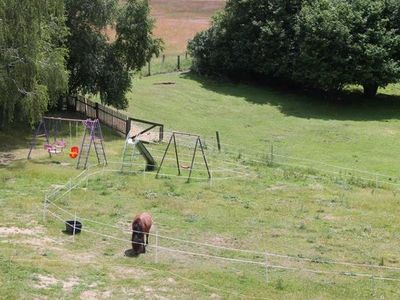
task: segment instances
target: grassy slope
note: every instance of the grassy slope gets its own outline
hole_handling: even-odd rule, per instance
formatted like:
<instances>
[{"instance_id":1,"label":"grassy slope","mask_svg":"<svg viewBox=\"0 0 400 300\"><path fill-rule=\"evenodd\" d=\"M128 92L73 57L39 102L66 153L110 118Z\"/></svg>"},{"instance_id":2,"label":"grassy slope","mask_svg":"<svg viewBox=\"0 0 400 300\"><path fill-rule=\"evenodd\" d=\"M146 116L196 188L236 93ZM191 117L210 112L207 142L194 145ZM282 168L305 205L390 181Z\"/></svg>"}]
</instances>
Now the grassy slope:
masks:
<instances>
[{"instance_id":1,"label":"grassy slope","mask_svg":"<svg viewBox=\"0 0 400 300\"><path fill-rule=\"evenodd\" d=\"M265 152L269 142L274 141L277 153L318 160L343 166L363 169L395 175L398 169L396 158L400 148L400 144L396 142L400 136L398 129L399 123L397 110L398 104L384 103L378 100L376 104L362 103L349 104L343 103L330 103L324 100L301 96L272 89L230 84L215 83L186 74L157 76L137 81L130 96L131 102L129 112L137 117L142 117L165 123L167 127L196 132L213 137L215 130L220 130L223 142L241 148ZM177 84L167 86L154 84L165 81L172 81Z\"/></svg>"},{"instance_id":2,"label":"grassy slope","mask_svg":"<svg viewBox=\"0 0 400 300\"><path fill-rule=\"evenodd\" d=\"M184 184L181 180L156 180L151 176L122 176L118 174L106 174L104 179L91 178L88 189L77 189L70 197L56 203L63 208L82 216L127 228L134 213L147 210L152 213L160 231L169 236L226 246L299 256L366 263L399 266L399 197L395 189L362 188L322 174L278 167L270 168L261 165L247 164L257 176L251 180L233 180L224 182ZM14 226L33 229L36 234L0 235L0 292L6 298L62 297L133 298L138 297L199 298L218 297L238 299L237 293L260 297L297 299L302 298L325 299L398 297L398 283L350 277L270 270L269 284L265 284L264 269L161 252L159 264L154 264L154 249L138 259L127 259L121 255L130 244L85 234L80 235L74 243L60 232L63 226L50 218L48 223L42 223L41 203L43 194L52 184L62 184L78 173L71 165L62 167L53 161L71 162L66 156L58 156L51 160L40 154L34 162L16 161L10 167L0 169L0 229ZM224 142L232 144L246 152L265 151L267 140L274 139L276 152L394 174L398 164L393 154L397 148L396 143L398 121L393 107L353 106L322 104L310 98L287 94L272 89L207 82L188 75L170 74L137 80L131 95L131 112L134 116L164 122L168 127L212 135L215 129L220 130ZM272 264L341 272L361 272L400 278L397 272L313 264L302 264L271 258ZM161 239L161 245L197 252L258 260L262 258L180 244L171 244ZM107 152L110 160L119 160L124 141L106 132ZM21 151L24 145L13 138L22 132L0 133L2 144L8 143L11 151ZM34 287L42 282L38 274L54 277L58 281L47 288ZM84 222L84 226L127 239L122 233ZM228 291L210 289L185 279L192 280ZM153 85L164 81L174 81L176 85ZM73 289L68 289L68 283L75 279L78 283Z\"/></svg>"}]
</instances>

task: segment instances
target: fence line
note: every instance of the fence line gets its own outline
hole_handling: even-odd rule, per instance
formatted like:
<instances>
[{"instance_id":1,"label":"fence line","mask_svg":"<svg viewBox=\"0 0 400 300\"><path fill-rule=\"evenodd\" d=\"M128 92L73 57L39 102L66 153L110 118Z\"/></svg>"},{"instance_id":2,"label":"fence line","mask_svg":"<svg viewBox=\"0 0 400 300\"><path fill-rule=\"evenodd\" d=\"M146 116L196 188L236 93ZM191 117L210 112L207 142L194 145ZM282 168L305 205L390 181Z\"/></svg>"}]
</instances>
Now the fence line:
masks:
<instances>
[{"instance_id":1,"label":"fence line","mask_svg":"<svg viewBox=\"0 0 400 300\"><path fill-rule=\"evenodd\" d=\"M264 252L242 249L221 246L180 239L162 235L149 233L149 235L178 242L185 243L225 250L241 252L246 253L256 254L261 256L266 255L272 257L284 258L293 260L324 264L344 265L349 266L380 269L394 270L399 271L400 267L382 266L373 265L357 263L337 261L321 260L278 254L274 253ZM105 223L100 222L82 217L79 217L79 219L100 225L118 229L124 232L130 233L136 232L136 231L124 229L117 226ZM72 217L75 215L66 210L58 206L51 201L49 201L48 204L52 205L58 209ZM69 192L80 183L74 185L73 187L70 181L70 189L67 191ZM92 174L88 174L87 176L91 176L97 174L102 171L99 171ZM65 192L62 196L65 196Z\"/></svg>"},{"instance_id":2,"label":"fence line","mask_svg":"<svg viewBox=\"0 0 400 300\"><path fill-rule=\"evenodd\" d=\"M140 72L143 76L150 76L159 74L163 74L181 71L187 71L190 69L192 60L187 51L183 54L170 55L162 54L157 57L152 57L146 65Z\"/></svg>"},{"instance_id":3,"label":"fence line","mask_svg":"<svg viewBox=\"0 0 400 300\"><path fill-rule=\"evenodd\" d=\"M129 116L104 105L97 102L94 102L81 96L68 96L67 99L67 110L77 112L88 118L97 119L103 124L104 124L124 137L126 137L130 132L132 128L132 122L141 123L139 124L147 126L142 132L143 133L148 131L156 127L159 127L159 141L163 140L164 125L159 123L138 119L130 117Z\"/></svg>"},{"instance_id":4,"label":"fence line","mask_svg":"<svg viewBox=\"0 0 400 300\"><path fill-rule=\"evenodd\" d=\"M382 276L376 276L371 274L352 272L344 272L330 271L316 270L305 268L294 267L290 267L278 265L274 265L268 264L268 268L285 270L298 271L317 274L336 275L356 277L365 277L378 280L387 281L400 282L400 279L390 277ZM181 250L160 246L147 245L147 247L153 248L157 247L159 249L169 252L179 253L182 254L201 257L221 260L233 262L257 265L265 267L265 262L261 262L250 260L231 258L194 252ZM132 243L132 241L119 238L109 235L86 229L81 228L81 232L82 231L109 238L115 240L127 243ZM61 217L54 213L49 211L50 214L63 223L65 222ZM143 243L138 243L144 245Z\"/></svg>"}]
</instances>

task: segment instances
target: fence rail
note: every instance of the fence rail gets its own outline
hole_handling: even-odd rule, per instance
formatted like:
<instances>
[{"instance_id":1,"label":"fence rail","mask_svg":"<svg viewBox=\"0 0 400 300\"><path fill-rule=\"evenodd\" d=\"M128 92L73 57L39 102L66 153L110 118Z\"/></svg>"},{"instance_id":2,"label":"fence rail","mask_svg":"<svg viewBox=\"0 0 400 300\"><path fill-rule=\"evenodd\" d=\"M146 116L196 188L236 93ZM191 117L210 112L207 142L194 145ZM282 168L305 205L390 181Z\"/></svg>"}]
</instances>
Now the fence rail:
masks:
<instances>
[{"instance_id":1,"label":"fence rail","mask_svg":"<svg viewBox=\"0 0 400 300\"><path fill-rule=\"evenodd\" d=\"M158 136L160 141L163 141L164 129L164 125L159 123L129 117L129 116L96 102L94 102L81 96L71 96L67 98L67 107L69 111L77 112L88 118L99 119L102 124L104 124L121 135L125 137L132 134L132 131L136 126L135 131L141 134L145 133L155 128L159 128Z\"/></svg>"}]
</instances>

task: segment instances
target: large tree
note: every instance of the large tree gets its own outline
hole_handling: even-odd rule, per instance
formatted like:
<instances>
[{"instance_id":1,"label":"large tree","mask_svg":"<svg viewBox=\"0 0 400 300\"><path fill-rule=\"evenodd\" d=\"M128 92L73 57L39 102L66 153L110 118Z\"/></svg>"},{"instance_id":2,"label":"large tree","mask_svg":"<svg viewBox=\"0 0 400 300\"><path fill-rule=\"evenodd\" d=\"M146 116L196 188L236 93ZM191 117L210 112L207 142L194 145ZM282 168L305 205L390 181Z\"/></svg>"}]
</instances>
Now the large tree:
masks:
<instances>
[{"instance_id":1,"label":"large tree","mask_svg":"<svg viewBox=\"0 0 400 300\"><path fill-rule=\"evenodd\" d=\"M118 6L119 0L66 0L67 22L70 32L68 43L70 54L68 61L68 68L71 74L69 85L71 93L94 94L99 94L103 104L112 105L117 108L125 108L128 104L125 94L131 86L131 72L140 70L154 54L158 55L161 48L161 40L152 38L153 21L149 15L149 7L146 0L126 0L122 6ZM115 37L111 37L104 32L111 27L116 31Z\"/></svg>"},{"instance_id":2,"label":"large tree","mask_svg":"<svg viewBox=\"0 0 400 300\"><path fill-rule=\"evenodd\" d=\"M278 79L328 91L339 90L350 84L358 84L363 86L365 95L372 96L376 94L378 87L383 87L400 79L400 29L399 22L400 1L395 0L229 0L224 11L214 18L211 28L198 34L187 46L194 57L193 69L203 73L229 75L255 75L259 77Z\"/></svg>"},{"instance_id":3,"label":"large tree","mask_svg":"<svg viewBox=\"0 0 400 300\"><path fill-rule=\"evenodd\" d=\"M36 122L48 108L56 104L59 96L66 91L67 87L68 74L65 67L65 58L67 51L63 45L67 32L64 15L64 0L49 1L35 0L0 0L0 126L3 126L15 120L23 120L32 124Z\"/></svg>"},{"instance_id":4,"label":"large tree","mask_svg":"<svg viewBox=\"0 0 400 300\"><path fill-rule=\"evenodd\" d=\"M378 87L383 87L390 83L397 82L400 78L400 32L392 13L400 8L400 2L375 0L354 0L350 1L344 0L331 1L327 0L319 0L306 3L299 16L298 27L299 31L297 39L299 46L295 79L307 85L322 88L328 90L337 90L348 84L357 84L363 86L365 95L374 96L377 92Z\"/></svg>"}]
</instances>

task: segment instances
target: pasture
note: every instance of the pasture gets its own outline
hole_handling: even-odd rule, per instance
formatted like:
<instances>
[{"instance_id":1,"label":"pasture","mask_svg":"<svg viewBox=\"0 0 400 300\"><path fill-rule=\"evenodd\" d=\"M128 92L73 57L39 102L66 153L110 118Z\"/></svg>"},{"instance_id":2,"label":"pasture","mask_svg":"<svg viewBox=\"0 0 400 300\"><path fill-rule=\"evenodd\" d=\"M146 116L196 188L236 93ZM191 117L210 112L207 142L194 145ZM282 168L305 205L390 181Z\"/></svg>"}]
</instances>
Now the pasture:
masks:
<instances>
[{"instance_id":1,"label":"pasture","mask_svg":"<svg viewBox=\"0 0 400 300\"><path fill-rule=\"evenodd\" d=\"M165 124L168 131L173 129L202 134L207 145L206 153L212 168L231 169L233 165L246 171L247 175L223 180L195 180L187 184L184 178L174 177L155 178L154 172L121 174L118 168L124 145L124 140L105 129L105 143L109 166L105 169L93 167L83 174L65 154L49 159L46 153L38 154L31 162L23 158L30 131L20 127L11 133L0 132L1 152L16 156L11 163L0 168L0 294L6 298L66 298L99 299L104 298L235 299L270 298L311 299L398 298L400 282L399 196L398 159L398 87L392 86L382 91L376 102L365 102L355 94L347 96L352 101L332 101L276 89L206 80L194 75L175 73L137 79L129 96L130 102L129 114ZM134 214L144 211L151 212L156 223L151 237L148 252L136 258L124 257L124 251L130 248L128 230ZM64 227L62 220L73 218L76 213L86 230L74 238L61 233ZM159 160L167 144L149 146ZM221 134L222 152L217 152L214 137L217 129ZM43 198L54 195L44 214ZM195 170L200 170L201 160L197 157ZM191 155L188 147L182 154Z\"/></svg>"}]
</instances>

